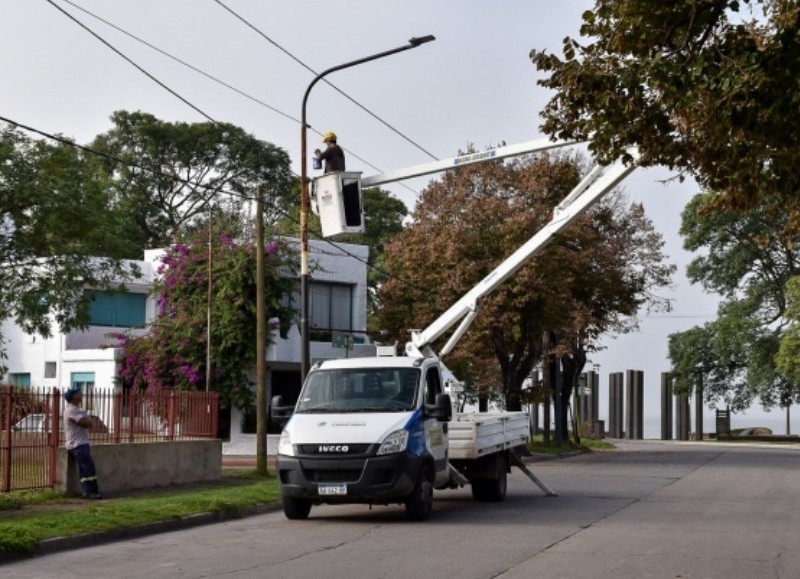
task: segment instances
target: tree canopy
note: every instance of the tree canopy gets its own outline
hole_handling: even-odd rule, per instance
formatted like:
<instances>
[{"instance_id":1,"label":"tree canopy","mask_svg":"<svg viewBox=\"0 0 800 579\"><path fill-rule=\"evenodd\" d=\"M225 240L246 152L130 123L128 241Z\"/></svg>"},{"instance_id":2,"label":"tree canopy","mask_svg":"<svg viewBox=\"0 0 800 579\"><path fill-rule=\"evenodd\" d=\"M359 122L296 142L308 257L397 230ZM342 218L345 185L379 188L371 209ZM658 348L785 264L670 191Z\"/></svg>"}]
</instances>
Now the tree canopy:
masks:
<instances>
[{"instance_id":1,"label":"tree canopy","mask_svg":"<svg viewBox=\"0 0 800 579\"><path fill-rule=\"evenodd\" d=\"M144 336L118 335L123 352L120 374L125 386L144 390L170 388L185 389L202 389L206 374L207 338L208 248L206 234L194 233L187 243L174 244L164 253L159 270L161 276L151 289L151 294L158 296L158 313ZM212 245L211 385L212 390L220 393L222 404L245 409L252 404L253 389L248 375L256 360L256 270L255 246L252 240L236 241L237 234L216 229ZM296 251L279 238L273 238L265 248L265 302L267 315L272 321L273 329L285 334L296 315L284 298L294 289L296 270Z\"/></svg>"},{"instance_id":2,"label":"tree canopy","mask_svg":"<svg viewBox=\"0 0 800 579\"><path fill-rule=\"evenodd\" d=\"M105 178L95 158L67 144L53 145L28 138L12 127L5 126L0 129L0 321L11 319L27 333L50 336L53 320L65 331L86 326L88 319L88 304L83 298L85 288L108 289L126 279L131 279L138 274L134 267L118 258L126 253L118 238L115 217L110 211ZM0 342L0 359L3 348Z\"/></svg>"},{"instance_id":3,"label":"tree canopy","mask_svg":"<svg viewBox=\"0 0 800 579\"><path fill-rule=\"evenodd\" d=\"M716 194L708 193L696 196L683 211L681 232L686 249L697 254L687 269L689 280L723 296L716 319L702 326L670 336L669 353L678 388L688 392L702 379L705 398L712 402L721 400L735 410L747 409L757 397L765 407L783 406L800 396L800 380L778 364L778 350L789 348L788 324L794 311L789 305L792 299L786 284L800 273L800 255L797 251L797 237L785 234L787 214L773 215L761 207L737 213L714 212L706 209L715 203Z\"/></svg>"},{"instance_id":4,"label":"tree canopy","mask_svg":"<svg viewBox=\"0 0 800 579\"><path fill-rule=\"evenodd\" d=\"M140 258L143 249L168 246L180 231L205 220L212 208L216 215L231 215L234 220L242 218L248 201L254 199L256 186L264 186L265 206L270 209L264 220L274 223L290 207L297 205L291 190L295 179L291 172L288 155L283 149L258 139L236 126L223 123L200 123L164 122L147 113L118 111L111 115L114 128L96 137L91 147L125 163L105 159L114 209L121 215L122 225L119 235L130 242L131 257Z\"/></svg>"},{"instance_id":5,"label":"tree canopy","mask_svg":"<svg viewBox=\"0 0 800 579\"><path fill-rule=\"evenodd\" d=\"M539 84L556 91L543 112L545 133L569 140L591 140L590 148L600 159L611 160L623 154L627 146L638 145L644 165L663 165L693 174L705 189L717 191L714 207L737 210L759 207L771 214L788 213L787 227L796 231L800 228L800 149L794 145L800 127L798 79L800 75L800 5L794 0L597 0L594 9L584 13L580 32L583 42L571 36L564 39L561 56L535 49L531 53L532 62L547 76Z\"/></svg>"},{"instance_id":6,"label":"tree canopy","mask_svg":"<svg viewBox=\"0 0 800 579\"><path fill-rule=\"evenodd\" d=\"M586 213L510 279L482 301L480 315L446 363L466 371L481 390L499 389L509 410L521 408L522 385L546 350L568 357L573 354L572 345L580 344L581 352L594 347L597 336L608 331L626 332L635 325L633 317L642 304L664 305L651 290L667 283L674 267L663 264L662 241L639 206L624 207L619 197ZM407 228L387 245L386 268L391 277L379 288L383 325L390 339L407 340L411 328L425 328L548 222L556 206L581 178L582 166L574 157L543 155L508 162L494 162L446 172L423 191ZM556 344L545 344L545 333L557 334Z\"/></svg>"}]
</instances>

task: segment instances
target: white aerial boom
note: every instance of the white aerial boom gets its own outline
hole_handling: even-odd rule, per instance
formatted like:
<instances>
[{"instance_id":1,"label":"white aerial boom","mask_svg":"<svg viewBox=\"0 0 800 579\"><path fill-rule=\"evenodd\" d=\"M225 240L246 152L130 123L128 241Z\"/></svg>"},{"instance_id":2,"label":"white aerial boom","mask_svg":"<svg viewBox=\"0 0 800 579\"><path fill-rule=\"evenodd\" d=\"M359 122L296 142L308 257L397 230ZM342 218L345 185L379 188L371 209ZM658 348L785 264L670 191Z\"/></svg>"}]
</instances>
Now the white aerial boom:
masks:
<instances>
[{"instance_id":1,"label":"white aerial boom","mask_svg":"<svg viewBox=\"0 0 800 579\"><path fill-rule=\"evenodd\" d=\"M627 151L633 161L627 165L620 159L607 167L596 165L554 210L551 221L477 284L466 294L425 329L412 331L411 341L405 346L407 355L417 357L437 357L429 346L455 325L459 324L438 356L445 356L453 349L477 315L480 299L487 295L511 276L579 216L595 204L636 168L639 155L634 147ZM369 187L456 168L466 165L490 161L572 145L576 143L538 140L464 155L450 159L433 162L359 179L361 187ZM325 212L320 209L320 215L325 233ZM354 173L345 173L345 177L353 178ZM331 179L330 174L318 179ZM341 216L345 215L345 209L341 209Z\"/></svg>"}]
</instances>

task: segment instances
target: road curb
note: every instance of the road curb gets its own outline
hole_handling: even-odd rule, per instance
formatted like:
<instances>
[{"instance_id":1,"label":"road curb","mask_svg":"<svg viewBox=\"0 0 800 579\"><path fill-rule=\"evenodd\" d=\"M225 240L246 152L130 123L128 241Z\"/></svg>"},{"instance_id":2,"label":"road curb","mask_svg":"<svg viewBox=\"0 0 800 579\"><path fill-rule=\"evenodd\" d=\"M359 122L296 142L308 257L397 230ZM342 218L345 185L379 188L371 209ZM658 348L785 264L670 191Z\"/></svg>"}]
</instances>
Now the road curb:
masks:
<instances>
[{"instance_id":1,"label":"road curb","mask_svg":"<svg viewBox=\"0 0 800 579\"><path fill-rule=\"evenodd\" d=\"M194 527L248 517L277 511L281 509L280 502L251 506L241 509L211 513L203 513L122 529L94 533L90 533L68 537L57 537L41 541L32 551L22 552L0 552L0 564L18 561L59 552L148 536L161 533L188 529Z\"/></svg>"}]
</instances>

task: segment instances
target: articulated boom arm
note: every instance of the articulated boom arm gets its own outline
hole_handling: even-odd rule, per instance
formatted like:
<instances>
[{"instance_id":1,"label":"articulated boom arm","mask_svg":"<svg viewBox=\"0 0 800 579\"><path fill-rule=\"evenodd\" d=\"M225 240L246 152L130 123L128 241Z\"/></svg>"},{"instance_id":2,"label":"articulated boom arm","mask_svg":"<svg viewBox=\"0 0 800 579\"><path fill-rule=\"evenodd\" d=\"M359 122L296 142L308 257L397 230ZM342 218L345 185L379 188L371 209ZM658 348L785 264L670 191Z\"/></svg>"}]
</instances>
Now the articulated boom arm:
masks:
<instances>
[{"instance_id":1,"label":"articulated boom arm","mask_svg":"<svg viewBox=\"0 0 800 579\"><path fill-rule=\"evenodd\" d=\"M552 220L466 294L435 321L424 330L412 332L412 341L406 345L406 351L409 356L426 357L436 356L430 347L431 343L440 337L460 320L460 324L440 353L440 357L448 354L467 330L471 323L477 315L479 299L487 295L516 272L551 241L555 236L569 225L579 216L596 203L634 170L639 157L636 148L628 151L634 161L630 165L626 165L620 160L607 167L596 166L554 210ZM564 143L556 144L549 142L554 146L564 146Z\"/></svg>"},{"instance_id":2,"label":"articulated boom arm","mask_svg":"<svg viewBox=\"0 0 800 579\"><path fill-rule=\"evenodd\" d=\"M462 155L457 157L409 167L368 177L362 177L361 182L362 187L373 187L378 185L439 172L467 165L491 161L533 152L539 152L551 149L576 144L562 141L551 141L547 139L541 139Z\"/></svg>"}]
</instances>

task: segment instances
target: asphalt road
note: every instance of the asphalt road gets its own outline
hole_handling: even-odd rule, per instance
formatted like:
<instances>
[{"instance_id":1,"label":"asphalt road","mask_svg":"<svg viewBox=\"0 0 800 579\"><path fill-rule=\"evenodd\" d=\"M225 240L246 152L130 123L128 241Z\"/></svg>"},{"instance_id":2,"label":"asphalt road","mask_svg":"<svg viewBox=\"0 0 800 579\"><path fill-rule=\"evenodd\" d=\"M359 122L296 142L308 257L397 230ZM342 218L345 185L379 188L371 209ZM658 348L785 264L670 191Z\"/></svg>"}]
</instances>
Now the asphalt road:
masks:
<instances>
[{"instance_id":1,"label":"asphalt road","mask_svg":"<svg viewBox=\"0 0 800 579\"><path fill-rule=\"evenodd\" d=\"M0 578L124 577L129 578L191 577L357 579L426 577L453 578L662 578L800 578L800 447L647 442L620 442L620 450L535 464L534 471L560 496L548 497L516 469L510 478L507 501L499 504L473 503L468 489L438 492L433 518L425 523L408 523L402 507L314 507L308 521L287 521L281 512L50 555L1 566Z\"/></svg>"}]
</instances>

